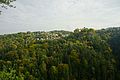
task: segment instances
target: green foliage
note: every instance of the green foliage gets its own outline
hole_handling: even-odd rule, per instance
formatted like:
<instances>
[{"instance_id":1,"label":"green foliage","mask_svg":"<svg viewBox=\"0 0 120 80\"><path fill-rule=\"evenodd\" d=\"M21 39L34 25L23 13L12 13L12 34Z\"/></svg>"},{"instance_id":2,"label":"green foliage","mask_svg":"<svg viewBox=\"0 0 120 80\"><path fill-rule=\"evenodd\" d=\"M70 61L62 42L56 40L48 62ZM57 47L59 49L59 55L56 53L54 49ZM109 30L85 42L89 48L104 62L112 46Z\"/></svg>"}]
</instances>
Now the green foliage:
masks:
<instances>
[{"instance_id":1,"label":"green foliage","mask_svg":"<svg viewBox=\"0 0 120 80\"><path fill-rule=\"evenodd\" d=\"M15 1L17 0L0 0L0 7L7 9L8 5L9 7L13 7L16 8L12 5L10 4ZM1 14L1 9L0 12Z\"/></svg>"},{"instance_id":2,"label":"green foliage","mask_svg":"<svg viewBox=\"0 0 120 80\"><path fill-rule=\"evenodd\" d=\"M10 69L9 68L9 72L5 71L0 71L0 80L24 80L24 77L21 75L17 76L16 74L16 70Z\"/></svg>"},{"instance_id":3,"label":"green foliage","mask_svg":"<svg viewBox=\"0 0 120 80\"><path fill-rule=\"evenodd\" d=\"M61 31L40 32L30 32L13 34L3 35L0 36L0 80L120 80L120 67L119 69L120 61L119 48L120 40L119 42L120 29L115 28L111 29L97 30L85 28L81 29L77 29L73 31L75 32Z\"/></svg>"}]
</instances>

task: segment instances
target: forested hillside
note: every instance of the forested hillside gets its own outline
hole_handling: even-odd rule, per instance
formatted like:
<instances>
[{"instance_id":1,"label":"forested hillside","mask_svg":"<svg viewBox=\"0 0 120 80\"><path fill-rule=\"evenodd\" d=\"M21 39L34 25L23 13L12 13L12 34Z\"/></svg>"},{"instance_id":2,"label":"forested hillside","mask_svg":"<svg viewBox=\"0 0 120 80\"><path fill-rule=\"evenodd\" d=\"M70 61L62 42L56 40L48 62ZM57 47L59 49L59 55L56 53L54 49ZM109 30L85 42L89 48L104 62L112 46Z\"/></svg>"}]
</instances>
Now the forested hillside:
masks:
<instances>
[{"instance_id":1,"label":"forested hillside","mask_svg":"<svg viewBox=\"0 0 120 80\"><path fill-rule=\"evenodd\" d=\"M24 32L13 34L0 35L0 80L120 80L120 50L120 28L110 28L98 30L84 28L82 29L75 29L74 32L64 31L60 31L40 32Z\"/></svg>"}]
</instances>

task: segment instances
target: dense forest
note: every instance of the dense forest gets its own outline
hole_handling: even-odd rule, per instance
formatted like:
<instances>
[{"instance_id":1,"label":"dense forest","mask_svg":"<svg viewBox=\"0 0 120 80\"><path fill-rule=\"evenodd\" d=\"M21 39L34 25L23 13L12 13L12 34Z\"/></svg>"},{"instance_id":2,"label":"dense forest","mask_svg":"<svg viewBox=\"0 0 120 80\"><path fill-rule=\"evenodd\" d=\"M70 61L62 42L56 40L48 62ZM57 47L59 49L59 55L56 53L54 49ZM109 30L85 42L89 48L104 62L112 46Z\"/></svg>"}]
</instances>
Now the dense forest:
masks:
<instances>
[{"instance_id":1,"label":"dense forest","mask_svg":"<svg viewBox=\"0 0 120 80\"><path fill-rule=\"evenodd\" d=\"M40 32L22 32L14 34L10 34L0 35L0 80L120 80L120 28L118 27L116 28L110 28L98 30L90 29L89 28L75 29L74 32L64 31L60 31Z\"/></svg>"}]
</instances>

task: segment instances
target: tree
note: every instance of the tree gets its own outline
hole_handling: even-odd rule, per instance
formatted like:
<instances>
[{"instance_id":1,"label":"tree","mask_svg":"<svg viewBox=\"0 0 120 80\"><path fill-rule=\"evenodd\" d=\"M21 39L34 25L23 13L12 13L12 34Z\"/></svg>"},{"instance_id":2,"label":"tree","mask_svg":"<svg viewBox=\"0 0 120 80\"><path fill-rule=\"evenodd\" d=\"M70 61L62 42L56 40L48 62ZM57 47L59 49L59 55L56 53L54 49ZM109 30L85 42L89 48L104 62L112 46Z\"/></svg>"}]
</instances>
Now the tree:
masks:
<instances>
[{"instance_id":1,"label":"tree","mask_svg":"<svg viewBox=\"0 0 120 80\"><path fill-rule=\"evenodd\" d=\"M0 71L0 80L24 80L24 77L20 75L18 77L16 74L16 70L10 69L10 71L9 72L5 71Z\"/></svg>"},{"instance_id":2,"label":"tree","mask_svg":"<svg viewBox=\"0 0 120 80\"><path fill-rule=\"evenodd\" d=\"M57 80L69 80L69 68L68 64L60 64L57 66L58 70L59 79Z\"/></svg>"},{"instance_id":3,"label":"tree","mask_svg":"<svg viewBox=\"0 0 120 80\"><path fill-rule=\"evenodd\" d=\"M48 36L47 32L43 33L37 32L37 34L33 32L21 33L15 34L1 35L0 38L0 80L23 80L21 79L28 80L120 80L120 76L119 78L120 72L120 53L119 55L120 49L120 35L120 29L118 29L119 31L110 30L110 35L111 37L108 44L108 40L106 36L107 34L108 36L109 32L98 33L98 31L91 29L85 28L83 29L78 29L74 32L71 32L71 34L65 37L61 37L60 39L54 39L50 40L48 39L40 40L36 40L36 36L40 35L41 34L47 34ZM56 34L60 32L55 32ZM106 35L101 35L104 33ZM64 33L64 35L66 34L68 33ZM106 38L103 37L105 36Z\"/></svg>"},{"instance_id":4,"label":"tree","mask_svg":"<svg viewBox=\"0 0 120 80\"><path fill-rule=\"evenodd\" d=\"M10 4L15 1L17 0L0 0L0 7L7 9L8 5L9 7L13 7L16 8L12 5ZM0 9L0 14L2 12Z\"/></svg>"},{"instance_id":5,"label":"tree","mask_svg":"<svg viewBox=\"0 0 120 80\"><path fill-rule=\"evenodd\" d=\"M50 69L50 76L51 80L58 80L58 71L56 66L52 66Z\"/></svg>"}]
</instances>

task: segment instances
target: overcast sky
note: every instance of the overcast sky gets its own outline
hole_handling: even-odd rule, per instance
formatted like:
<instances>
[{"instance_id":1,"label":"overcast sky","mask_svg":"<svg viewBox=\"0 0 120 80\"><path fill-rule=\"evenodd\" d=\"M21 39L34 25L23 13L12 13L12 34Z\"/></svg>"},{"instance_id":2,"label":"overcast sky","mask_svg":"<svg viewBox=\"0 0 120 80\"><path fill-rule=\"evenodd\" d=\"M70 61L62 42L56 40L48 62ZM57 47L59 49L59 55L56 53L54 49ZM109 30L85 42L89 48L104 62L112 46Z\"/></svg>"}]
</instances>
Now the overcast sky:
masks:
<instances>
[{"instance_id":1,"label":"overcast sky","mask_svg":"<svg viewBox=\"0 0 120 80\"><path fill-rule=\"evenodd\" d=\"M120 0L18 0L13 4L17 7L15 9L13 8L8 8L7 10L3 9L3 12L1 16L0 14L0 34L11 33L25 31L39 31L43 30L47 31L52 30L73 30L76 28L91 27L97 29L103 28L116 26L120 26Z\"/></svg>"}]
</instances>

